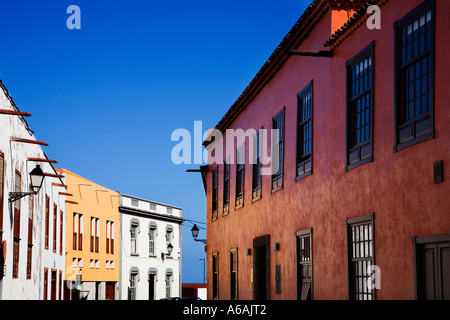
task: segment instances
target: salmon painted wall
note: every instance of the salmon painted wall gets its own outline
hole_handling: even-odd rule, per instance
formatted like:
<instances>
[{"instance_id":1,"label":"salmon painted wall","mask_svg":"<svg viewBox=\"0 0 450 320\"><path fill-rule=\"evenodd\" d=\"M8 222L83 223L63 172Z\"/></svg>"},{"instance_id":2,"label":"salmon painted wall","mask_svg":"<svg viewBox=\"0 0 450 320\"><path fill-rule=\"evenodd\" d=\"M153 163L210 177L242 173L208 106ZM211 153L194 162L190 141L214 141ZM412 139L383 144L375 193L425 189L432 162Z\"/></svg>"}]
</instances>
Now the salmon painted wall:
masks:
<instances>
[{"instance_id":1,"label":"salmon painted wall","mask_svg":"<svg viewBox=\"0 0 450 320\"><path fill-rule=\"evenodd\" d=\"M82 282L94 282L111 281L115 282L119 281L119 265L120 261L119 257L120 249L120 218L118 209L120 200L119 193L105 188L95 183L64 169L65 177L66 175L67 192L74 196L67 196L67 200L75 202L78 204L67 203L66 208L67 232L66 245L67 250L66 261L66 280L72 275L72 269L69 267L73 265L73 258L83 258L82 277ZM83 214L83 243L82 250L73 250L73 213ZM90 252L90 246L91 224L91 217L99 218L100 227L99 240L99 252ZM114 253L106 253L106 240L107 220L114 222ZM99 261L99 268L91 268L90 263L91 259ZM105 267L108 260L110 267L113 261L114 269Z\"/></svg>"},{"instance_id":2,"label":"salmon painted wall","mask_svg":"<svg viewBox=\"0 0 450 320\"><path fill-rule=\"evenodd\" d=\"M374 213L375 251L375 264L381 268L381 289L376 291L377 299L415 299L412 237L445 234L450 233L450 180L450 171L446 168L450 160L450 113L447 108L446 92L450 83L449 64L446 54L450 50L446 35L450 27L447 15L450 10L450 3L445 0L436 0L434 122L435 138L394 153L394 35L393 24L420 4L422 0L392 0L381 7L381 30L370 30L363 24L335 49L334 58L303 57L293 56L228 128L272 129L272 117L285 107L284 188L271 194L271 176L262 176L262 199L251 203L252 168L250 164L245 165L244 207L234 210L236 166L230 165L230 213L223 217L223 165L219 166L218 219L211 222L212 196L212 171L217 165L208 165L207 186L207 228L208 298L212 299L212 253L219 252L219 299L230 299L230 250L238 247L238 273L239 299L253 299L253 294L250 289L253 254L246 256L245 249L253 247L253 238L270 233L270 299L297 299L297 277L295 232L313 228L313 299L347 299L347 259L345 219ZM345 63L367 47L374 40L374 119L373 162L345 172L346 140L346 70ZM297 94L313 80L313 175L295 181L296 124L297 116ZM323 44L331 35L331 12L328 12L298 49L309 50L323 50ZM438 185L433 183L433 161L444 160L444 182ZM275 265L281 265L281 293L275 293ZM280 250L275 252L272 248L274 242L280 243Z\"/></svg>"}]
</instances>

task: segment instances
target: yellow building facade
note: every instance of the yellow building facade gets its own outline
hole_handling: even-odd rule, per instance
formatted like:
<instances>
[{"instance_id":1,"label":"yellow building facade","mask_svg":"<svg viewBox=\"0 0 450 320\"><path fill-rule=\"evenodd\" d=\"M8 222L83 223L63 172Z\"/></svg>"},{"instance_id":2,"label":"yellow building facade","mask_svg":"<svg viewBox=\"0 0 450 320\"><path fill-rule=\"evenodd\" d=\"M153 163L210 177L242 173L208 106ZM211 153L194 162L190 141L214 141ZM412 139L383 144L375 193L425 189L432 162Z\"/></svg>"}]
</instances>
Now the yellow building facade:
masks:
<instances>
[{"instance_id":1,"label":"yellow building facade","mask_svg":"<svg viewBox=\"0 0 450 320\"><path fill-rule=\"evenodd\" d=\"M119 193L108 189L63 168L62 172L65 174L67 187L66 214L67 225L66 234L66 279L72 280L72 285L68 284L72 299L103 300L113 300L118 298L120 239L120 217L118 209L120 200Z\"/></svg>"}]
</instances>

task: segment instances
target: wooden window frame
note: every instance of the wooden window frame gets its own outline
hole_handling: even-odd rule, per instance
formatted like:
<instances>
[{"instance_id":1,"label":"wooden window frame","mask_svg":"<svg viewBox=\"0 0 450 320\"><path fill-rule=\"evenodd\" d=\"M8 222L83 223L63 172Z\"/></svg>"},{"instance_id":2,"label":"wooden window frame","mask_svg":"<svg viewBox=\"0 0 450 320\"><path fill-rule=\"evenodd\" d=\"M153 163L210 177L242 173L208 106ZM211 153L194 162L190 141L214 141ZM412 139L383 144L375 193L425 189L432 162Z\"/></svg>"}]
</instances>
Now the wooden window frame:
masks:
<instances>
[{"instance_id":1,"label":"wooden window frame","mask_svg":"<svg viewBox=\"0 0 450 320\"><path fill-rule=\"evenodd\" d=\"M246 151L245 147L245 143L241 143L243 144L237 148L236 149L236 165L235 163L236 169L236 174L235 195L235 210L243 207L244 205L245 186L245 155ZM239 156L241 152L243 152L244 162L243 160L244 163L240 164L238 162ZM239 176L242 176L242 179L240 180ZM242 190L242 192L238 192L238 190ZM241 183L237 182L241 181Z\"/></svg>"},{"instance_id":2,"label":"wooden window frame","mask_svg":"<svg viewBox=\"0 0 450 320\"><path fill-rule=\"evenodd\" d=\"M375 43L373 40L370 44L350 60L346 62L347 85L346 108L346 153L345 172L362 165L373 161L373 157L374 109L374 96L375 50ZM358 144L353 142L354 136L356 134L353 122L353 116L355 112L353 105L353 102L369 94L369 106L365 109L369 116L368 129L369 138ZM353 75L353 68L369 57L371 57L371 66L368 71L367 80L372 84L354 96L352 91ZM357 160L353 161L350 159L353 155L357 154ZM369 153L368 155L363 154L365 152Z\"/></svg>"},{"instance_id":3,"label":"wooden window frame","mask_svg":"<svg viewBox=\"0 0 450 320\"><path fill-rule=\"evenodd\" d=\"M238 278L239 280L238 273L238 250L239 249L235 248L230 250L230 300L238 300L239 298L239 291ZM233 256L235 256L236 260L236 269L233 269ZM234 275L234 284L233 281L233 273Z\"/></svg>"},{"instance_id":4,"label":"wooden window frame","mask_svg":"<svg viewBox=\"0 0 450 320\"><path fill-rule=\"evenodd\" d=\"M218 300L219 298L219 253L215 251L212 255L212 299L214 300Z\"/></svg>"},{"instance_id":5,"label":"wooden window frame","mask_svg":"<svg viewBox=\"0 0 450 320\"><path fill-rule=\"evenodd\" d=\"M253 137L253 153L252 176L252 203L262 198L262 171L261 173L262 167L262 152L263 144L261 140L263 137L262 128L257 131Z\"/></svg>"},{"instance_id":6,"label":"wooden window frame","mask_svg":"<svg viewBox=\"0 0 450 320\"><path fill-rule=\"evenodd\" d=\"M313 86L313 80L312 80L297 94L297 123L296 127L297 129L296 152L296 163L295 170L296 176L295 180L297 181L306 177L312 175L313 169L313 145L314 141L313 136L313 129L314 125L313 120L314 103ZM303 137L302 131L304 131L304 127L310 123L311 136L310 141L311 141L310 152L307 154L303 154L302 150L304 141L300 141L300 137L304 138ZM306 119L302 119L301 112L303 108L302 99L307 94L311 94L311 112L310 117Z\"/></svg>"},{"instance_id":7,"label":"wooden window frame","mask_svg":"<svg viewBox=\"0 0 450 320\"><path fill-rule=\"evenodd\" d=\"M64 213L62 209L60 209L60 243L60 248L59 253L62 257L63 253L63 240L64 234L63 236L64 224Z\"/></svg>"},{"instance_id":8,"label":"wooden window frame","mask_svg":"<svg viewBox=\"0 0 450 320\"><path fill-rule=\"evenodd\" d=\"M218 184L219 186L218 179L219 177L218 172L218 166L216 166L212 171L212 217L212 221L216 220L218 217L218 191L219 193Z\"/></svg>"},{"instance_id":9,"label":"wooden window frame","mask_svg":"<svg viewBox=\"0 0 450 320\"><path fill-rule=\"evenodd\" d=\"M348 289L348 300L359 300L355 298L355 286L353 282L354 279L352 263L360 261L369 261L371 266L375 266L375 237L374 212L368 215L345 219L346 226L347 268L347 273L348 281L347 279ZM369 241L371 241L372 248L370 248L368 243L369 253L371 249L372 256L370 257L362 257L358 258L353 256L353 250L352 227L362 226L367 224L371 224L371 230L368 230ZM372 288L370 293L365 294L372 294L372 299L368 300L376 300L376 292L375 288ZM366 277L370 279L370 275L367 275L366 270L363 270L363 276L366 272ZM360 238L358 244L366 240L360 241ZM355 249L357 245L355 242Z\"/></svg>"},{"instance_id":10,"label":"wooden window frame","mask_svg":"<svg viewBox=\"0 0 450 320\"><path fill-rule=\"evenodd\" d=\"M30 195L29 198L29 206L28 227L28 232L27 253L27 268L26 279L29 280L31 279L32 267L32 258L33 236L33 231L34 199L34 195ZM30 190L32 190L31 183L30 185Z\"/></svg>"},{"instance_id":11,"label":"wooden window frame","mask_svg":"<svg viewBox=\"0 0 450 320\"><path fill-rule=\"evenodd\" d=\"M53 212L53 252L56 253L57 251L57 247L56 249L57 243L57 220L58 210L57 205L58 204L54 203Z\"/></svg>"},{"instance_id":12,"label":"wooden window frame","mask_svg":"<svg viewBox=\"0 0 450 320\"><path fill-rule=\"evenodd\" d=\"M223 170L224 173L223 178L223 209L222 216L228 215L229 211L230 191L230 170L231 166L229 157L224 161Z\"/></svg>"},{"instance_id":13,"label":"wooden window frame","mask_svg":"<svg viewBox=\"0 0 450 320\"><path fill-rule=\"evenodd\" d=\"M20 230L21 208L21 198L20 200L15 201L13 205L13 254L12 279L18 279L19 275L19 269L20 263L19 265L20 253ZM22 177L19 171L15 169L14 182L14 188L15 192L21 192Z\"/></svg>"},{"instance_id":14,"label":"wooden window frame","mask_svg":"<svg viewBox=\"0 0 450 320\"><path fill-rule=\"evenodd\" d=\"M49 232L50 208L50 198L47 194L46 196L46 200L45 215L45 249L49 250Z\"/></svg>"},{"instance_id":15,"label":"wooden window frame","mask_svg":"<svg viewBox=\"0 0 450 320\"><path fill-rule=\"evenodd\" d=\"M276 127L276 122L277 124L278 119L282 117L281 128L281 133L279 136L278 147L279 161L279 165L278 172L271 176L271 192L273 193L279 190L283 189L284 171L284 160L285 138L285 106L272 118L272 129L280 129L280 128ZM276 145L273 142L272 145ZM273 154L273 149L272 152Z\"/></svg>"},{"instance_id":16,"label":"wooden window frame","mask_svg":"<svg viewBox=\"0 0 450 320\"><path fill-rule=\"evenodd\" d=\"M313 235L312 228L300 231L295 233L296 238L297 252L296 256L297 266L297 285L299 284L299 280L303 278L301 266L309 266L311 269L311 274L310 285L309 289L311 300L315 299L314 298L313 292L314 284L313 286L314 281L313 264ZM303 259L303 258L300 246L300 240L304 238L309 238L309 260ZM302 296L303 286L297 286L297 300L304 300ZM303 279L302 283L303 285Z\"/></svg>"},{"instance_id":17,"label":"wooden window frame","mask_svg":"<svg viewBox=\"0 0 450 320\"><path fill-rule=\"evenodd\" d=\"M394 145L393 149L394 153L424 141L434 138L434 95L435 45L435 23L436 19L435 10L435 0L426 0L401 19L394 23L394 83L395 87L394 92ZM430 60L429 81L429 108L428 112L424 113L409 120L403 123L402 114L404 108L402 98L402 89L403 83L401 78L402 70L408 66L412 65L428 56ZM416 20L430 9L432 22L431 25L431 39L430 50L423 53L407 62L402 66L401 56L402 52L401 48L402 30ZM424 133L417 136L417 130L420 124L424 124L429 116L429 129L424 130ZM406 132L409 128L412 138L408 139L403 142L400 141L402 128Z\"/></svg>"},{"instance_id":18,"label":"wooden window frame","mask_svg":"<svg viewBox=\"0 0 450 320\"><path fill-rule=\"evenodd\" d=\"M43 287L44 285L43 292L43 300L48 300L48 268L46 267L44 267L44 277L43 282L44 280Z\"/></svg>"}]
</instances>

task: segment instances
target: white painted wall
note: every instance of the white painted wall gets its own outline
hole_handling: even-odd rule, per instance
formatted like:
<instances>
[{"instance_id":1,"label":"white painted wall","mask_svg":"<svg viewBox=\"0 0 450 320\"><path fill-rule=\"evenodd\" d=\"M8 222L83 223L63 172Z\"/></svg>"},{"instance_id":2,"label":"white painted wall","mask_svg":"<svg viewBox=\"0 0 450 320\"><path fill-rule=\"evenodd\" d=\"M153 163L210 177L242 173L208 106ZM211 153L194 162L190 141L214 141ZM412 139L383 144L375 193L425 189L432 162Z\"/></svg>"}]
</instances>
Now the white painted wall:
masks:
<instances>
[{"instance_id":1,"label":"white painted wall","mask_svg":"<svg viewBox=\"0 0 450 320\"><path fill-rule=\"evenodd\" d=\"M19 274L17 279L12 279L13 265L13 207L8 204L8 193L14 189L15 169L21 173L21 191L29 191L29 173L38 163L45 173L56 173L50 164L43 162L35 162L27 161L28 157L37 158L47 158L42 148L49 148L37 145L10 141L10 137L18 137L31 140L36 140L26 121L21 116L16 116L0 114L0 150L4 155L5 166L4 171L4 186L3 203L0 203L3 208L3 238L6 242L7 253L5 264L5 274L0 281L0 299L6 300L11 299L30 299L34 300L43 299L44 271L45 266L49 269L48 288L48 295L50 299L51 269L57 269L57 297L59 297L59 270L64 278L65 259L65 221L63 221L63 251L61 256L59 251L60 237L60 209L63 209L63 220L65 216L65 197L57 194L66 190L52 187L52 182L63 183L60 179L46 177L39 193L34 197L32 267L31 279L26 279L28 232L29 197L21 198L20 233ZM49 250L44 248L45 226L45 194L50 195ZM17 110L5 87L0 83L0 109ZM56 253L53 252L53 203L58 205L57 224L57 244Z\"/></svg>"},{"instance_id":2,"label":"white painted wall","mask_svg":"<svg viewBox=\"0 0 450 320\"><path fill-rule=\"evenodd\" d=\"M171 297L181 297L181 223L163 221L165 220L146 216L144 212L151 212L166 216L181 217L182 213L182 209L153 202L146 200L133 198L129 196L121 195L121 206L138 210L144 214L133 214L121 212L121 240L120 286L120 299L124 300L128 299L128 290L130 278L130 270L136 267L139 271L136 296L138 300L149 300L149 271L152 267L157 270L155 285L155 299L158 300L165 297L166 293L165 276L167 270L172 269ZM130 234L132 220L138 222L137 243L136 255L131 252L131 232ZM156 224L155 249L155 255L149 255L149 229L150 223ZM166 227L170 225L173 229L171 243L174 248L170 257L165 256L167 252L166 237ZM154 206L150 209L151 203L156 205L156 209ZM167 208L172 212L167 214ZM163 252L164 258L161 257Z\"/></svg>"}]
</instances>

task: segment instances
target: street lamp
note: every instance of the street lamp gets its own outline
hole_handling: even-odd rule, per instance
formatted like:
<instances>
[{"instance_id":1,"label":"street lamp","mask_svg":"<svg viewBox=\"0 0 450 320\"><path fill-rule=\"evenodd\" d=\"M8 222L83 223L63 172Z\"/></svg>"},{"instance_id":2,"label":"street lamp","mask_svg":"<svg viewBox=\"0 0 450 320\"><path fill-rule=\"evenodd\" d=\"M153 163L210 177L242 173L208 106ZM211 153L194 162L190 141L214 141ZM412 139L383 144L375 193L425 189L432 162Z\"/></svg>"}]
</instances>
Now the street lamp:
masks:
<instances>
[{"instance_id":1,"label":"street lamp","mask_svg":"<svg viewBox=\"0 0 450 320\"><path fill-rule=\"evenodd\" d=\"M207 242L206 239L197 239L199 231L199 229L195 223L192 229L191 228L192 235L195 241L204 243L206 245Z\"/></svg>"},{"instance_id":2,"label":"street lamp","mask_svg":"<svg viewBox=\"0 0 450 320\"><path fill-rule=\"evenodd\" d=\"M173 247L171 243L169 243L167 247L168 255L170 256L173 250Z\"/></svg>"},{"instance_id":3,"label":"street lamp","mask_svg":"<svg viewBox=\"0 0 450 320\"><path fill-rule=\"evenodd\" d=\"M161 252L161 258L163 259L166 257L164 256L168 256L170 257L173 250L173 246L170 242L167 246L167 253Z\"/></svg>"},{"instance_id":4,"label":"street lamp","mask_svg":"<svg viewBox=\"0 0 450 320\"><path fill-rule=\"evenodd\" d=\"M39 165L36 165L36 166L30 173L31 186L33 191L29 192L10 192L9 195L9 202L13 202L18 200L26 196L31 195L36 195L39 191L42 186L45 175Z\"/></svg>"}]
</instances>

